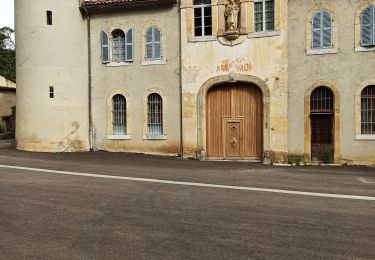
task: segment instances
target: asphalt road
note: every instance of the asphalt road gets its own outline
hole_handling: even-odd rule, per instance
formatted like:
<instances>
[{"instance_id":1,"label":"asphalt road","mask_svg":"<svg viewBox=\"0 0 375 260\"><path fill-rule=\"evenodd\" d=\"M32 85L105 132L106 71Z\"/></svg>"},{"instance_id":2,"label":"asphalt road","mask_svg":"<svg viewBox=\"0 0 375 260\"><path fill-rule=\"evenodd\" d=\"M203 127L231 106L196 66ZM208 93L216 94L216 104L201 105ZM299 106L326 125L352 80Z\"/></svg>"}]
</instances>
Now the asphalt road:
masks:
<instances>
[{"instance_id":1,"label":"asphalt road","mask_svg":"<svg viewBox=\"0 0 375 260\"><path fill-rule=\"evenodd\" d=\"M375 184L375 168L359 167L275 167L251 163L213 162L202 162L155 156L101 152L54 154L20 152L8 148L0 150L0 259L375 259ZM139 178L174 181L179 183L157 183ZM237 186L265 189L261 191L253 190L237 190ZM66 175L76 173L97 174L92 176ZM31 169L3 168L6 166L27 167ZM309 193L303 194L289 194L295 191ZM130 181L121 177L137 178ZM349 195L343 199L339 195ZM36 170L35 168L54 171Z\"/></svg>"}]
</instances>

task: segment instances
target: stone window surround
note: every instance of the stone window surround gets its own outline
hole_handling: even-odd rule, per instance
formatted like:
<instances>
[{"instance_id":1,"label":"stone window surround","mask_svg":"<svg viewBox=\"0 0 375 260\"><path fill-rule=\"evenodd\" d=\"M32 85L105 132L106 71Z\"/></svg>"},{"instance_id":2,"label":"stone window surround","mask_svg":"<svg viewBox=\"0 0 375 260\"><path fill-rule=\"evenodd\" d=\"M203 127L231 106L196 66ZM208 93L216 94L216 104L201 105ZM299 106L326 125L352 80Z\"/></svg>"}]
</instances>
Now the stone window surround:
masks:
<instances>
[{"instance_id":1,"label":"stone window surround","mask_svg":"<svg viewBox=\"0 0 375 260\"><path fill-rule=\"evenodd\" d=\"M362 134L361 129L361 94L363 89L370 85L375 85L375 79L373 79L369 80L363 81L357 89L355 93L355 140L358 141L375 141L375 135L370 135Z\"/></svg>"},{"instance_id":2,"label":"stone window surround","mask_svg":"<svg viewBox=\"0 0 375 260\"><path fill-rule=\"evenodd\" d=\"M134 28L128 25L123 25L117 24L110 27L109 30L103 30L104 32L108 32L109 48L109 58L110 62L105 64L108 67L114 67L127 66L134 62L134 57L133 58L133 61L117 62L113 62L112 59L112 37L113 39L112 33L113 31L118 29L123 31L125 34L131 29L133 29L133 36L135 35L135 31ZM134 50L135 47L134 42L135 42L133 38L133 56L134 56Z\"/></svg>"},{"instance_id":3,"label":"stone window surround","mask_svg":"<svg viewBox=\"0 0 375 260\"><path fill-rule=\"evenodd\" d=\"M167 140L168 138L167 131L168 127L166 118L167 116L167 109L166 109L168 100L167 99L163 93L159 88L151 88L146 91L143 100L143 139L146 140ZM161 135L152 135L148 134L148 124L147 126L148 118L148 96L153 93L159 94L162 98L163 106L162 104L163 124L163 134Z\"/></svg>"},{"instance_id":4,"label":"stone window surround","mask_svg":"<svg viewBox=\"0 0 375 260\"><path fill-rule=\"evenodd\" d=\"M304 154L308 157L305 159L311 160L311 134L310 111L310 100L311 94L316 88L321 87L326 87L330 89L334 95L334 161L336 162L341 160L341 155L340 126L340 95L338 91L338 87L334 84L328 81L320 80L309 86L306 90L304 96Z\"/></svg>"},{"instance_id":5,"label":"stone window surround","mask_svg":"<svg viewBox=\"0 0 375 260\"><path fill-rule=\"evenodd\" d=\"M225 7L225 0L211 0L212 12L212 36L204 36L200 37L194 36L193 29L193 23L194 17L193 6L194 8L193 0L182 0L180 9L186 9L186 28L187 38L188 42L196 42L213 41L217 40L217 36L224 34L225 28L225 19L224 15ZM240 7L241 5L239 23L241 24L240 29L240 33L248 35L248 38L255 38L276 36L280 36L281 21L280 16L281 0L274 0L275 2L274 10L275 14L274 21L274 31L267 31L256 33L254 27L254 0L240 0Z\"/></svg>"},{"instance_id":6,"label":"stone window surround","mask_svg":"<svg viewBox=\"0 0 375 260\"><path fill-rule=\"evenodd\" d=\"M306 18L306 46L305 44L306 55L315 55L334 54L338 54L339 44L339 38L338 19L337 14L335 10L331 5L322 3L316 3L308 12ZM325 11L331 14L332 22L332 48L316 49L312 49L312 20L315 15L321 11Z\"/></svg>"},{"instance_id":7,"label":"stone window surround","mask_svg":"<svg viewBox=\"0 0 375 260\"><path fill-rule=\"evenodd\" d=\"M157 21L155 20L151 20L146 23L142 30L142 52L141 54L142 60L141 64L146 66L149 65L165 65L167 61L167 49L166 45L167 45L166 31L167 31L163 25ZM146 53L146 38L147 30L151 27L156 27L160 30L161 34L161 59L159 60L147 60L145 59Z\"/></svg>"},{"instance_id":8,"label":"stone window surround","mask_svg":"<svg viewBox=\"0 0 375 260\"><path fill-rule=\"evenodd\" d=\"M130 100L129 96L124 90L120 89L119 89L112 90L107 99L107 139L110 140L130 140L131 138L131 122L130 118L131 116L129 112L128 114L128 109L130 106ZM127 134L125 135L115 135L113 134L112 121L112 113L113 97L118 94L124 96L126 100L126 112L127 110L126 117L126 130Z\"/></svg>"},{"instance_id":9,"label":"stone window surround","mask_svg":"<svg viewBox=\"0 0 375 260\"><path fill-rule=\"evenodd\" d=\"M356 11L355 16L354 22L355 22L354 30L355 32L355 44L354 42L355 49L354 47L355 52L362 52L375 51L375 46L373 47L362 47L361 44L361 15L365 8L372 4L374 4L375 6L375 0L363 0L359 5Z\"/></svg>"}]
</instances>

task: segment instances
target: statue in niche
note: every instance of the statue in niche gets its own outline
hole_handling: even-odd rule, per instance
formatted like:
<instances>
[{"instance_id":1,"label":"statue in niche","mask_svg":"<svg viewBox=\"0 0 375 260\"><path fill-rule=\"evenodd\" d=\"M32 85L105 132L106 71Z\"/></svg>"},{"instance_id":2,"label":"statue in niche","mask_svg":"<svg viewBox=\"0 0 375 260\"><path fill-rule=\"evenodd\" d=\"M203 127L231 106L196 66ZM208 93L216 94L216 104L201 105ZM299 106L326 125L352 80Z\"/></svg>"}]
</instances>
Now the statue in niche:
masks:
<instances>
[{"instance_id":1,"label":"statue in niche","mask_svg":"<svg viewBox=\"0 0 375 260\"><path fill-rule=\"evenodd\" d=\"M238 33L238 14L240 9L239 5L234 1L236 0L229 0L229 3L226 4L226 8L224 14L226 18L227 28L227 29L226 33L229 34Z\"/></svg>"}]
</instances>

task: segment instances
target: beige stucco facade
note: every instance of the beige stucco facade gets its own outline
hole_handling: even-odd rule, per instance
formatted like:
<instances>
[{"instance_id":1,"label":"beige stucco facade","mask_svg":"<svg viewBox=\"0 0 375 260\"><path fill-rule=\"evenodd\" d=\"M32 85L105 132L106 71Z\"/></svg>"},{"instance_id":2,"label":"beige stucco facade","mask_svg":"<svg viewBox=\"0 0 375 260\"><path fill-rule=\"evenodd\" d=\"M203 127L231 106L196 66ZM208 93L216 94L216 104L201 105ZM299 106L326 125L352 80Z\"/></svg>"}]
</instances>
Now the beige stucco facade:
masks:
<instances>
[{"instance_id":1,"label":"beige stucco facade","mask_svg":"<svg viewBox=\"0 0 375 260\"><path fill-rule=\"evenodd\" d=\"M91 56L92 60L92 85L94 144L94 149L100 150L157 153L177 155L180 151L180 119L179 48L179 29L178 6L175 4L168 6L149 8L119 10L111 13L93 12L91 16L92 48ZM134 61L122 63L112 62L102 65L100 35L101 31L109 33L116 29L120 29L125 32L132 28L134 37ZM153 93L158 93L163 99L163 134L159 136L149 136L147 126L147 96ZM127 136L117 136L112 134L112 97L117 94L125 96L127 104ZM161 47L162 59L157 61L145 61L145 42L146 30L151 27L158 27L161 32Z\"/></svg>"},{"instance_id":2,"label":"beige stucco facade","mask_svg":"<svg viewBox=\"0 0 375 260\"><path fill-rule=\"evenodd\" d=\"M288 99L287 57L288 53L287 44L287 1L275 1L275 31L254 32L254 1L240 1L240 14L239 19L241 23L240 31L241 35L238 39L231 42L220 36L225 30L225 21L224 12L225 6L223 1L212 1L213 15L212 22L213 36L199 37L193 37L193 0L183 0L181 6L181 16L182 30L181 34L182 50L183 121L184 137L184 148L185 156L204 158L206 147L206 123L205 103L207 91L216 84L225 83L230 87L230 82L236 82L253 83L261 89L263 97L263 150L266 157L271 156L273 161L283 160L288 151L288 124L287 117Z\"/></svg>"},{"instance_id":3,"label":"beige stucco facade","mask_svg":"<svg viewBox=\"0 0 375 260\"><path fill-rule=\"evenodd\" d=\"M370 4L375 4L373 0L361 0L351 1L347 0L325 1L296 1L290 0L288 8L290 10L288 18L289 44L288 66L289 90L289 107L288 111L289 125L288 144L290 153L305 155L306 159L310 160L310 94L317 87L323 86L331 89L334 94L334 136L335 154L334 158L336 162L371 164L375 163L375 137L371 135L361 136L360 115L360 97L362 89L370 85L374 85L375 52L373 48L366 48L360 47L360 16L366 6ZM313 14L320 10L324 10L330 13L333 19L333 47L327 50L311 52L311 21Z\"/></svg>"}]
</instances>

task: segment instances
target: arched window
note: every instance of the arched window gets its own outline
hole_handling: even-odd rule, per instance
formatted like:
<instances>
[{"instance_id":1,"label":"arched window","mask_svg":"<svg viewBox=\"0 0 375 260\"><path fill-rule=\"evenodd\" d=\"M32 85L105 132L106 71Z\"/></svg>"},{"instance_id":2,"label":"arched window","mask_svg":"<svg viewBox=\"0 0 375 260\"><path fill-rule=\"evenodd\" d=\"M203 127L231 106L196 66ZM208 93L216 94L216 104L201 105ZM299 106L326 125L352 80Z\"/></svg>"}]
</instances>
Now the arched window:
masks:
<instances>
[{"instance_id":1,"label":"arched window","mask_svg":"<svg viewBox=\"0 0 375 260\"><path fill-rule=\"evenodd\" d=\"M375 46L375 5L370 5L362 12L361 17L361 45L364 46Z\"/></svg>"},{"instance_id":2,"label":"arched window","mask_svg":"<svg viewBox=\"0 0 375 260\"><path fill-rule=\"evenodd\" d=\"M148 96L148 103L147 101L148 109L147 119L148 121L148 134L155 135L162 135L163 133L163 105L162 98L159 94L155 93L153 93Z\"/></svg>"},{"instance_id":3,"label":"arched window","mask_svg":"<svg viewBox=\"0 0 375 260\"><path fill-rule=\"evenodd\" d=\"M212 35L212 13L211 0L195 0L194 3L194 35L197 36L208 36Z\"/></svg>"},{"instance_id":4,"label":"arched window","mask_svg":"<svg viewBox=\"0 0 375 260\"><path fill-rule=\"evenodd\" d=\"M325 87L317 87L312 93L310 99L310 113L314 114L319 113L333 113L334 107L334 100L332 91L329 88Z\"/></svg>"},{"instance_id":5,"label":"arched window","mask_svg":"<svg viewBox=\"0 0 375 260\"><path fill-rule=\"evenodd\" d=\"M127 134L126 123L126 101L125 97L119 94L116 94L112 99L112 105L113 103L112 110L112 123L113 135L125 135Z\"/></svg>"},{"instance_id":6,"label":"arched window","mask_svg":"<svg viewBox=\"0 0 375 260\"><path fill-rule=\"evenodd\" d=\"M274 29L274 15L275 17L274 11L275 7L274 0L254 0L254 16L255 32L275 30Z\"/></svg>"},{"instance_id":7,"label":"arched window","mask_svg":"<svg viewBox=\"0 0 375 260\"><path fill-rule=\"evenodd\" d=\"M370 85L363 89L361 93L361 133L364 134L369 134L374 135L375 133L375 85Z\"/></svg>"},{"instance_id":8,"label":"arched window","mask_svg":"<svg viewBox=\"0 0 375 260\"><path fill-rule=\"evenodd\" d=\"M332 19L331 14L325 11L319 11L319 12L315 14L312 20L312 48L315 49L331 48L332 46Z\"/></svg>"},{"instance_id":9,"label":"arched window","mask_svg":"<svg viewBox=\"0 0 375 260\"><path fill-rule=\"evenodd\" d=\"M124 62L125 60L125 33L121 30L117 29L112 32L112 61L115 62Z\"/></svg>"},{"instance_id":10,"label":"arched window","mask_svg":"<svg viewBox=\"0 0 375 260\"><path fill-rule=\"evenodd\" d=\"M162 59L161 48L162 41L161 40L161 30L156 27L151 27L147 30L146 35L146 60L158 60Z\"/></svg>"}]
</instances>

